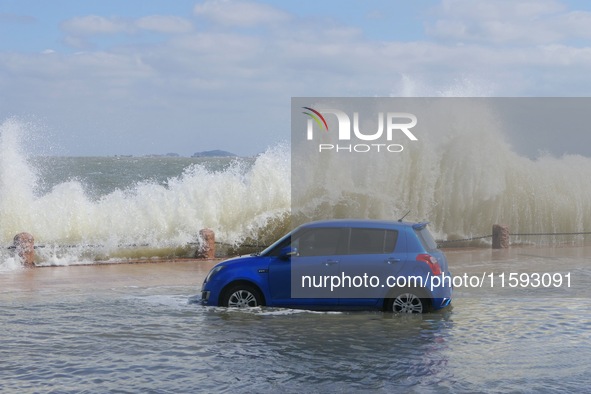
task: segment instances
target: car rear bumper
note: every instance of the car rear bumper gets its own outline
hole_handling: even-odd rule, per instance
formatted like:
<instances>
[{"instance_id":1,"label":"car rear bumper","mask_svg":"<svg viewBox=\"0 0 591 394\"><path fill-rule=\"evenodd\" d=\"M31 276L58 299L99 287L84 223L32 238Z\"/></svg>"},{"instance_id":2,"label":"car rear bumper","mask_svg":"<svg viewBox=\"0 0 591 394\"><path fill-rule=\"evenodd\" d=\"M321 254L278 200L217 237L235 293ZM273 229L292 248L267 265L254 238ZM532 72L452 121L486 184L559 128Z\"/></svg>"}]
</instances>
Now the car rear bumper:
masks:
<instances>
[{"instance_id":1,"label":"car rear bumper","mask_svg":"<svg viewBox=\"0 0 591 394\"><path fill-rule=\"evenodd\" d=\"M433 310L439 310L448 307L451 303L451 298L436 298L432 299L432 304Z\"/></svg>"}]
</instances>

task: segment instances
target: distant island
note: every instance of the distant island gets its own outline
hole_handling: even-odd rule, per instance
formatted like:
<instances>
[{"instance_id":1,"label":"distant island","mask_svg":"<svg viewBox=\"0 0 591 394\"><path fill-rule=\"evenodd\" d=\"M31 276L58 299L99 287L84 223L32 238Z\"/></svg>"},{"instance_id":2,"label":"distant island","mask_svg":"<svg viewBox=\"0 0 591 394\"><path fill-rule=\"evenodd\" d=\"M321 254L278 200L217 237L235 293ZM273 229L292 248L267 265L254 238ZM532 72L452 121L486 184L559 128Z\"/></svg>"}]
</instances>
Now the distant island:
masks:
<instances>
[{"instance_id":1,"label":"distant island","mask_svg":"<svg viewBox=\"0 0 591 394\"><path fill-rule=\"evenodd\" d=\"M191 157L194 158L198 158L205 157L203 158L212 157L239 157L238 155L227 151L221 150L210 150L208 151L203 151L194 153ZM164 154L146 154L139 157L153 158L170 157L184 157L177 153L171 152ZM114 155L115 158L130 158L135 157L132 155Z\"/></svg>"},{"instance_id":2,"label":"distant island","mask_svg":"<svg viewBox=\"0 0 591 394\"><path fill-rule=\"evenodd\" d=\"M221 150L209 150L211 151L206 151L198 152L194 153L191 157L237 157L237 155L233 153Z\"/></svg>"}]
</instances>

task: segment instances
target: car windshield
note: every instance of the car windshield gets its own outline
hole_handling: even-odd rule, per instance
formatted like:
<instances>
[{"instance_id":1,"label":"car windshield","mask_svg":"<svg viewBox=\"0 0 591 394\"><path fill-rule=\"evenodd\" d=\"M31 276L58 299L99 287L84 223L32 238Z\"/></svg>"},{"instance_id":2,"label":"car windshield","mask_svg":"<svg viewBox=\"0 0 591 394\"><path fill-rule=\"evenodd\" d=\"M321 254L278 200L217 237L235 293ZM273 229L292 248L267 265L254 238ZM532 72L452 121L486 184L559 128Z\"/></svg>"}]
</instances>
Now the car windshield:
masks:
<instances>
[{"instance_id":1,"label":"car windshield","mask_svg":"<svg viewBox=\"0 0 591 394\"><path fill-rule=\"evenodd\" d=\"M281 249L289 244L291 240L291 232L282 237L271 245L269 246L259 253L257 253L257 255L272 256L278 256Z\"/></svg>"}]
</instances>

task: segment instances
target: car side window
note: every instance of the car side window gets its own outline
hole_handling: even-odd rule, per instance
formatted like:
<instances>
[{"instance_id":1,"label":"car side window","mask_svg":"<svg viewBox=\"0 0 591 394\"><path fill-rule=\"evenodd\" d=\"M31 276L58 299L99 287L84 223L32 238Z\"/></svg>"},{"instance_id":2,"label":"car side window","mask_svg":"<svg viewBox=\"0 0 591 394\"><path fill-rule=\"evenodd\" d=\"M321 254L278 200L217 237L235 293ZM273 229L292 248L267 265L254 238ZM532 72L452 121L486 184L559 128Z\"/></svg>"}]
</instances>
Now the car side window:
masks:
<instances>
[{"instance_id":1,"label":"car side window","mask_svg":"<svg viewBox=\"0 0 591 394\"><path fill-rule=\"evenodd\" d=\"M346 250L346 244L348 232L348 228L312 228L293 240L292 247L297 249L299 256L319 256L345 254Z\"/></svg>"},{"instance_id":2,"label":"car side window","mask_svg":"<svg viewBox=\"0 0 591 394\"><path fill-rule=\"evenodd\" d=\"M398 235L398 231L382 229L356 228L352 228L351 230L349 252L351 254L383 254L392 253L395 248Z\"/></svg>"}]
</instances>

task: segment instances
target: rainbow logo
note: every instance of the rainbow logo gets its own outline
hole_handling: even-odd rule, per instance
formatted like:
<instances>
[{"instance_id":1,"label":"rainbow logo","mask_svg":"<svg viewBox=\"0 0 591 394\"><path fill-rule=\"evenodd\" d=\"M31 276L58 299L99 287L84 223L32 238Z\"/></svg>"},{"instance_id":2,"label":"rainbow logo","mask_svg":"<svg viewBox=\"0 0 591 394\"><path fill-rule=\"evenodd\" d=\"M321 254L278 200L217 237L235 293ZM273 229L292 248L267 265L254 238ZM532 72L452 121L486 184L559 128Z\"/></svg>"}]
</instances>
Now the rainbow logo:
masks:
<instances>
[{"instance_id":1,"label":"rainbow logo","mask_svg":"<svg viewBox=\"0 0 591 394\"><path fill-rule=\"evenodd\" d=\"M322 129L323 129L328 132L328 126L326 121L322 114L320 112L309 107L301 107L311 112L304 111L303 113L307 115L317 123L321 130Z\"/></svg>"}]
</instances>

